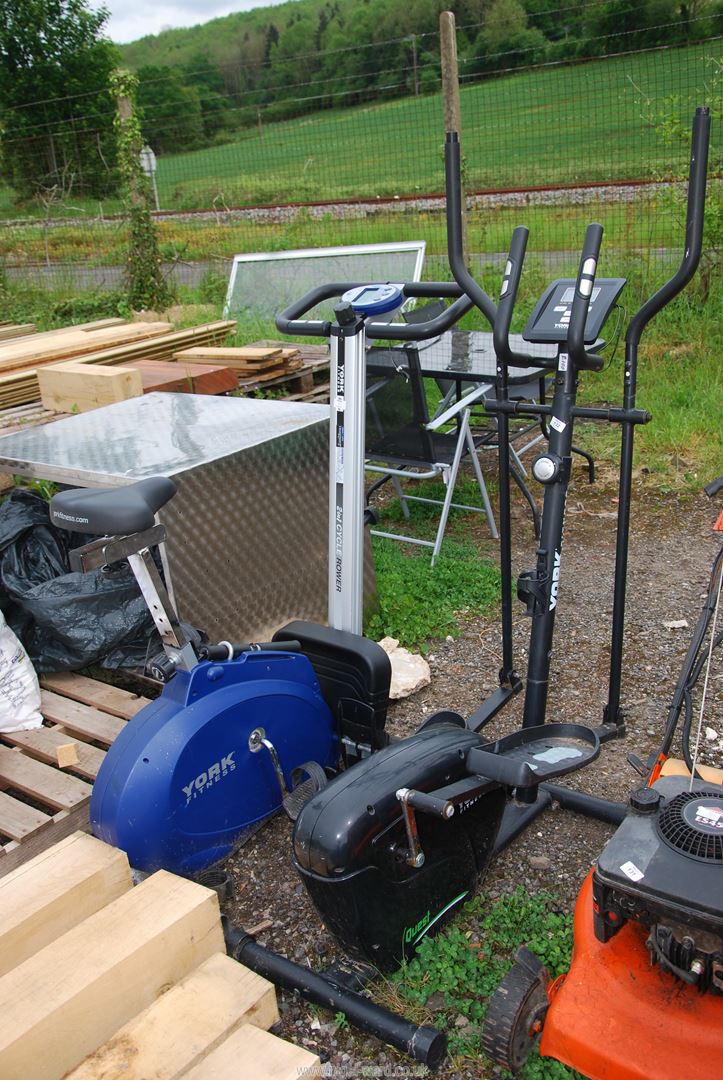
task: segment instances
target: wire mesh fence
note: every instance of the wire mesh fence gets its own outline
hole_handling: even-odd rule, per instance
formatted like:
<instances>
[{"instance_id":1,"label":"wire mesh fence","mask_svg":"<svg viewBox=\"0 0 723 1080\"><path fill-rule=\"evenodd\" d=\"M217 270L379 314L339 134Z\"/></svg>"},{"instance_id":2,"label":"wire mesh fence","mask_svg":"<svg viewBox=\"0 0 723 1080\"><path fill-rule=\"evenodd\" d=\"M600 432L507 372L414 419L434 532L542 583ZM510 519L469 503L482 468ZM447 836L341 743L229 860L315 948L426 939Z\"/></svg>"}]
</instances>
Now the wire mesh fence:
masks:
<instances>
[{"instance_id":1,"label":"wire mesh fence","mask_svg":"<svg viewBox=\"0 0 723 1080\"><path fill-rule=\"evenodd\" d=\"M221 110L227 126L195 150L193 133L167 96L146 93L144 116L156 162L157 223L163 259L180 282L197 283L210 272L225 273L233 254L358 243L423 240L427 243L426 278L443 274L446 239L444 216L443 110L436 35L391 42L389 48L357 46L357 70L335 74L335 53L290 56L267 65L261 80L218 102L211 94L197 121L212 131ZM461 132L470 253L481 264L502 258L515 224L526 223L531 229L530 251L559 268L573 266L587 221L601 220L611 260L646 254L662 267L671 249L679 250L681 231L681 182L687 173L690 122L696 105L712 106L711 191L720 200L721 150L721 37L683 46L630 51L633 34L612 34L605 41L609 56L524 66L524 54L478 57L460 64ZM84 113L84 100L75 98L67 120L49 120L49 103L39 103L23 137L33 142L40 171L33 196L22 200L0 172L0 264L7 276L70 289L115 287L121 281L127 238L123 204L113 182L114 157L103 138L98 106ZM171 75L158 68L157 89L167 90Z\"/></svg>"}]
</instances>

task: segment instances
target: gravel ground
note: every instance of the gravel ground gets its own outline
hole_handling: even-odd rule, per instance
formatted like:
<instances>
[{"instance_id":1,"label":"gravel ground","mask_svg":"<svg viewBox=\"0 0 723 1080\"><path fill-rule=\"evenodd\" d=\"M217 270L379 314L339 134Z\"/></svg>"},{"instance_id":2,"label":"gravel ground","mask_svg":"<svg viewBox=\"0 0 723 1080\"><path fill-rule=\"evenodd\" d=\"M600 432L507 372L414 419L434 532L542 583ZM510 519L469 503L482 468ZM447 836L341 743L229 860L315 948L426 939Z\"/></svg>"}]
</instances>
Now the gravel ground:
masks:
<instances>
[{"instance_id":1,"label":"gravel ground","mask_svg":"<svg viewBox=\"0 0 723 1080\"><path fill-rule=\"evenodd\" d=\"M632 751L644 760L659 744L668 704L701 606L717 541L711 527L717 511L704 496L684 498L650 492L641 481L635 492L630 553L623 703L628 715L626 738L606 743L597 762L568 781L593 794L623 801L638 779L625 758ZM615 534L615 490L604 481L589 489L578 472L568 504L548 718L599 724L606 699ZM269 925L256 940L302 964L323 967L341 953L308 899L290 863L290 823L280 816L265 827L229 861L237 895L225 908L236 924L250 928L266 920ZM584 876L613 828L561 810L549 811L495 861L485 880L485 892L494 897L522 883L531 891L553 890L570 911ZM466 619L458 639L436 643L430 651L431 686L391 708L387 727L394 734L408 734L431 712L447 706L467 715L495 687L500 658L500 631L495 617ZM364 1076L413 1077L424 1072L373 1038L349 1031L338 1031L330 1015L314 1013L292 995L280 991L281 1035L320 1054L326 1075L343 1080ZM723 764L723 674L718 660L712 674L706 725L722 734L716 741L707 740L705 757L709 764ZM534 543L528 516L518 507L514 528L514 573L534 566ZM483 1062L443 1066L438 1075L446 1080L468 1080L486 1075ZM523 615L515 617L516 665L523 675L530 623ZM492 725L494 737L517 728L521 715L521 701L517 700ZM687 627L667 629L665 623L686 620Z\"/></svg>"}]
</instances>

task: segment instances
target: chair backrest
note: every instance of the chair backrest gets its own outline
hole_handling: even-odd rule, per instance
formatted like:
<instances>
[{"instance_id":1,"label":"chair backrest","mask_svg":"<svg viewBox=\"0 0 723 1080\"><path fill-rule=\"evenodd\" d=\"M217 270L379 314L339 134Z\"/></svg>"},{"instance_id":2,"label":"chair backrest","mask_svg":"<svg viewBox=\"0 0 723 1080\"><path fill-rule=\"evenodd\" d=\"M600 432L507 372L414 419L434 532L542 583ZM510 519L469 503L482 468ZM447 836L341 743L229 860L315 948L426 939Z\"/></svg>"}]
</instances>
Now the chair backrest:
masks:
<instances>
[{"instance_id":1,"label":"chair backrest","mask_svg":"<svg viewBox=\"0 0 723 1080\"><path fill-rule=\"evenodd\" d=\"M417 350L413 347L404 349L373 349L374 358L371 362L366 401L366 454L368 458L397 464L416 463L432 464L435 460L433 438L426 426L429 421L429 414Z\"/></svg>"}]
</instances>

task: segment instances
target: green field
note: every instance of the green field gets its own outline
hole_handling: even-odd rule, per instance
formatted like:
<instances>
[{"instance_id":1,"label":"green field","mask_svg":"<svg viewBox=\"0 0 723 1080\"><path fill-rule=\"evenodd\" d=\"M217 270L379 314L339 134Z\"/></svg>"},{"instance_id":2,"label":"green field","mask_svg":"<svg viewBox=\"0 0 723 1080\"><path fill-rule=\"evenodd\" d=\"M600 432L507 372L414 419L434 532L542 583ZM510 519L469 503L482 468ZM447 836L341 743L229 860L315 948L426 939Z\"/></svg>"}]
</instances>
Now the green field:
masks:
<instances>
[{"instance_id":1,"label":"green field","mask_svg":"<svg viewBox=\"0 0 723 1080\"><path fill-rule=\"evenodd\" d=\"M461 109L467 189L497 189L678 174L685 170L685 151L665 144L646 117L665 109L665 100L676 96L686 114L709 97L715 72L713 60L721 54L720 40L689 47L640 53L577 65L543 68L487 81L461 89ZM444 137L440 94L336 111L324 112L246 132L246 137L227 145L161 159L157 176L161 206L186 208L271 203L438 192L444 187L442 152ZM714 137L719 154L722 135L719 122Z\"/></svg>"}]
</instances>

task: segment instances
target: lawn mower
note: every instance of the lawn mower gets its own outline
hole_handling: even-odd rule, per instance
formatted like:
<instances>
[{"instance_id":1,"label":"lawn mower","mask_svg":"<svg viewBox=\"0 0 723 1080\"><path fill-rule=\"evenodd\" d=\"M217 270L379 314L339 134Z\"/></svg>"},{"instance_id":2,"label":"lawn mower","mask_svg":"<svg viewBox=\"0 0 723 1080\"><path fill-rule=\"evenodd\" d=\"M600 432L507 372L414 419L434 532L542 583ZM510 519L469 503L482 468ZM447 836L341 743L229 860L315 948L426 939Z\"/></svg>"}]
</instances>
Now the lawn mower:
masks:
<instances>
[{"instance_id":1,"label":"lawn mower","mask_svg":"<svg viewBox=\"0 0 723 1080\"><path fill-rule=\"evenodd\" d=\"M580 891L575 910L573 955L570 971L553 982L534 954L524 947L490 1001L481 1042L487 1056L517 1073L541 1034L540 1054L558 1059L593 1080L670 1080L712 1074L719 1068L723 1049L723 770L698 763L705 690L704 684L697 733L692 747L692 692L704 670L706 683L713 652L723 644L723 631L717 621L723 574L723 546L715 559L705 602L673 696L660 752L638 770L647 773L647 783L632 792L626 817L606 845ZM682 713L681 760L669 756ZM723 487L723 477L705 489L711 495Z\"/></svg>"}]
</instances>

